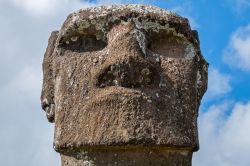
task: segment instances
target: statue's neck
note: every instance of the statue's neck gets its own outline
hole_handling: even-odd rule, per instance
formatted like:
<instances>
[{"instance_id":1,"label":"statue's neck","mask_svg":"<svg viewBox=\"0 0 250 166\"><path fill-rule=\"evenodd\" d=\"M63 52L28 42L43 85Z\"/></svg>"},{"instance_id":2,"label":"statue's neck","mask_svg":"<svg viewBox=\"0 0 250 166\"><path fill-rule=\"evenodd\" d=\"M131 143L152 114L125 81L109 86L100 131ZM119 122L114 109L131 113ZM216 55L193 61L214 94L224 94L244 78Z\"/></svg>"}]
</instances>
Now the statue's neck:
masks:
<instances>
[{"instance_id":1,"label":"statue's neck","mask_svg":"<svg viewBox=\"0 0 250 166\"><path fill-rule=\"evenodd\" d=\"M130 150L126 150L105 150L85 151L78 154L70 156L61 154L62 166L191 166L192 158L192 151L183 150L149 149L144 149L136 150L138 149Z\"/></svg>"}]
</instances>

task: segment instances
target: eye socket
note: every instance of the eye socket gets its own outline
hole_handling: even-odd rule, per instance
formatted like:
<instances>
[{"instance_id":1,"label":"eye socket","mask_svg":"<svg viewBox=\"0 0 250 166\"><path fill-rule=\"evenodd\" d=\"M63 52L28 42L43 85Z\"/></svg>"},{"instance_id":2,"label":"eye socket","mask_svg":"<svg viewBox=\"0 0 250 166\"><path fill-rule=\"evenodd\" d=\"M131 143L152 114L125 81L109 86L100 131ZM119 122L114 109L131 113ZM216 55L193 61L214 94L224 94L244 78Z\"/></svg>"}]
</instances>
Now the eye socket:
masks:
<instances>
[{"instance_id":1,"label":"eye socket","mask_svg":"<svg viewBox=\"0 0 250 166\"><path fill-rule=\"evenodd\" d=\"M75 35L70 37L66 39L65 39L61 42L61 46L62 48L76 52L85 52L98 51L104 49L107 45L107 41L98 37L97 35Z\"/></svg>"},{"instance_id":2,"label":"eye socket","mask_svg":"<svg viewBox=\"0 0 250 166\"><path fill-rule=\"evenodd\" d=\"M187 46L187 42L182 38L178 36L176 36L170 33L162 32L161 33L155 34L151 34L150 37L147 47L148 49L149 50L154 53L157 54L167 57L176 58L184 58L186 53Z\"/></svg>"}]
</instances>

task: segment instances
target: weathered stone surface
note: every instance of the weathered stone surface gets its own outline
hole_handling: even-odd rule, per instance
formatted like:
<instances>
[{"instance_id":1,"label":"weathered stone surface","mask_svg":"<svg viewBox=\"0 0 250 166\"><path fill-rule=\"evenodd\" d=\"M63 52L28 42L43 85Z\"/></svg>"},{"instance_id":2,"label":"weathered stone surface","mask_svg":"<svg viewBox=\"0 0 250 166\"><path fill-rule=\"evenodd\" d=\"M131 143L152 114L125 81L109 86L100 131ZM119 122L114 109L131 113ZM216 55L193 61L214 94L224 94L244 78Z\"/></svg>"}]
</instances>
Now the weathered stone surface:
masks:
<instances>
[{"instance_id":1,"label":"weathered stone surface","mask_svg":"<svg viewBox=\"0 0 250 166\"><path fill-rule=\"evenodd\" d=\"M192 30L189 25L188 20L175 14L158 8L138 5L122 5L120 6L99 7L80 10L69 15L60 30L52 33L50 38L48 47L45 54L43 66L44 76L42 95L42 106L45 111L50 122L55 122L55 130L54 147L62 156L63 165L83 165L86 160L82 158L78 160L76 156L90 154L96 158L93 165L100 165L101 159L107 165L114 160L110 156L115 148L118 152L120 166L125 164L120 160L129 161L133 154L144 159L148 158L146 150L137 150L145 148L156 148L155 156L146 160L138 161L136 165L155 165L152 161L164 163L182 161L177 159L188 150L185 160L188 164L175 164L179 165L190 165L192 151L198 150L197 118L200 101L207 88L207 71L208 65L201 54L197 32ZM175 154L172 158L167 154ZM181 153L174 153L176 151Z\"/></svg>"},{"instance_id":2,"label":"weathered stone surface","mask_svg":"<svg viewBox=\"0 0 250 166\"><path fill-rule=\"evenodd\" d=\"M178 151L163 149L150 149L144 148L146 149L132 149L124 151L125 150L112 150L106 151L108 150L89 151L86 153L78 155L62 155L62 166L91 166L95 165L100 166L108 166L112 165L121 166L163 166L161 165L168 166L187 166L191 165L192 152L186 151Z\"/></svg>"}]
</instances>

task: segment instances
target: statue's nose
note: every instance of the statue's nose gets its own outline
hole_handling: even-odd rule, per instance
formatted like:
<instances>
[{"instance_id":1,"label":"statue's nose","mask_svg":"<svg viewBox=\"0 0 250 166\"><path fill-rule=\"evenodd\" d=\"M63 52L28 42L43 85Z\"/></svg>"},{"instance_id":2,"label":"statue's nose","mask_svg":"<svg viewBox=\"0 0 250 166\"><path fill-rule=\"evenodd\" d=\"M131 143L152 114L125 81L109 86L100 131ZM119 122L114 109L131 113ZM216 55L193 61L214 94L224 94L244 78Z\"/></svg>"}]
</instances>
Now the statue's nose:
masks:
<instances>
[{"instance_id":1,"label":"statue's nose","mask_svg":"<svg viewBox=\"0 0 250 166\"><path fill-rule=\"evenodd\" d=\"M137 30L133 24L124 24L116 27L112 29L108 36L108 42L109 56L105 66L98 75L97 82L97 87L115 86L119 86L133 88L151 86L158 84L159 76L157 69L154 65L147 61L144 48L145 40L141 31Z\"/></svg>"},{"instance_id":2,"label":"statue's nose","mask_svg":"<svg viewBox=\"0 0 250 166\"><path fill-rule=\"evenodd\" d=\"M136 29L136 25L132 22L128 22L130 23L122 23L112 28L108 35L108 45L109 53L112 58L116 58L120 59L122 58L141 59L141 58L145 59L146 53L146 47L145 49L146 41L145 36L143 32L137 28Z\"/></svg>"}]
</instances>

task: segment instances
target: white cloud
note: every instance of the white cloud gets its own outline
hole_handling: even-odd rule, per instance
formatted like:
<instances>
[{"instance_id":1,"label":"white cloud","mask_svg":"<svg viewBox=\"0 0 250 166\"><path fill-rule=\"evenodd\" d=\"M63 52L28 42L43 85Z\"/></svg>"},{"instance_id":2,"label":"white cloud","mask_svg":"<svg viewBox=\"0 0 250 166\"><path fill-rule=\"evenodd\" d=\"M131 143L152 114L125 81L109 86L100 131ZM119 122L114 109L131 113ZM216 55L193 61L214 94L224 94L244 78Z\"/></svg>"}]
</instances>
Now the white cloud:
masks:
<instances>
[{"instance_id":1,"label":"white cloud","mask_svg":"<svg viewBox=\"0 0 250 166\"><path fill-rule=\"evenodd\" d=\"M65 10L68 11L77 10L77 9L89 7L99 5L108 5L115 4L140 3L144 4L147 3L151 4L155 1L153 0L150 1L146 0L135 1L133 0L97 0L96 3L90 2L90 0L11 0L14 5L19 8L24 10L29 13L35 16L48 16L52 14L56 14L59 11Z\"/></svg>"},{"instance_id":2,"label":"white cloud","mask_svg":"<svg viewBox=\"0 0 250 166\"><path fill-rule=\"evenodd\" d=\"M54 6L58 5L58 1L54 0L34 0L36 1L32 0L13 0L14 4L18 6L19 7L23 8L28 11L36 14L47 13L48 11L51 12L51 11L54 7Z\"/></svg>"},{"instance_id":3,"label":"white cloud","mask_svg":"<svg viewBox=\"0 0 250 166\"><path fill-rule=\"evenodd\" d=\"M250 152L250 132L249 128L250 124L250 101L247 103L240 103L240 102L232 104L227 102L225 102L219 105L214 105L209 108L207 112L201 113L199 119L199 131L200 147L200 151L194 154L193 165L196 166L209 166L213 165L224 166L233 166L237 165L244 166L250 166L250 160L249 156Z\"/></svg>"},{"instance_id":4,"label":"white cloud","mask_svg":"<svg viewBox=\"0 0 250 166\"><path fill-rule=\"evenodd\" d=\"M11 0L14 5L19 8L23 9L29 13L33 15L38 16L44 15L48 16L52 14L56 14L58 11L67 10L65 11L73 10L81 8L89 7L94 5L94 3L90 3L89 1L73 0Z\"/></svg>"},{"instance_id":5,"label":"white cloud","mask_svg":"<svg viewBox=\"0 0 250 166\"><path fill-rule=\"evenodd\" d=\"M54 151L52 146L53 138L53 126L48 123L43 112L41 111L39 98L41 89L41 73L38 64L32 65L25 65L18 70L20 71L11 71L12 66L10 62L8 70L11 72L15 72L7 83L1 83L0 92L1 90L0 98L1 104L0 115L0 144L1 148L0 155L0 165L19 165L23 166L25 165L30 166L59 165L59 155Z\"/></svg>"},{"instance_id":6,"label":"white cloud","mask_svg":"<svg viewBox=\"0 0 250 166\"><path fill-rule=\"evenodd\" d=\"M205 95L208 99L212 99L210 98L221 96L226 94L230 92L231 90L230 81L231 79L229 75L221 73L218 69L211 67L210 69L209 67L208 85L208 89Z\"/></svg>"},{"instance_id":7,"label":"white cloud","mask_svg":"<svg viewBox=\"0 0 250 166\"><path fill-rule=\"evenodd\" d=\"M77 10L77 9L89 7L99 5L104 5L119 4L136 3L147 4L151 4L155 1L154 0L148 1L150 0L136 0L138 1L130 0L97 0L96 3L90 2L90 0L11 0L12 4L21 9L27 12L32 15L37 16L49 16L52 14L56 14L59 12L57 11L62 11L64 10L69 12L70 11Z\"/></svg>"},{"instance_id":8,"label":"white cloud","mask_svg":"<svg viewBox=\"0 0 250 166\"><path fill-rule=\"evenodd\" d=\"M21 94L26 96L27 98L27 95L34 96L35 94L33 93L41 90L42 83L41 85L42 79L42 71L39 70L41 69L36 67L38 66L25 66L20 72L16 74L15 78L8 83L7 87L4 88L9 89L10 89L10 92L16 92L21 93Z\"/></svg>"},{"instance_id":9,"label":"white cloud","mask_svg":"<svg viewBox=\"0 0 250 166\"><path fill-rule=\"evenodd\" d=\"M230 41L226 49L225 50L223 57L223 59L226 63L232 67L241 69L250 72L250 24L246 26L238 28L232 35L230 39Z\"/></svg>"}]
</instances>

